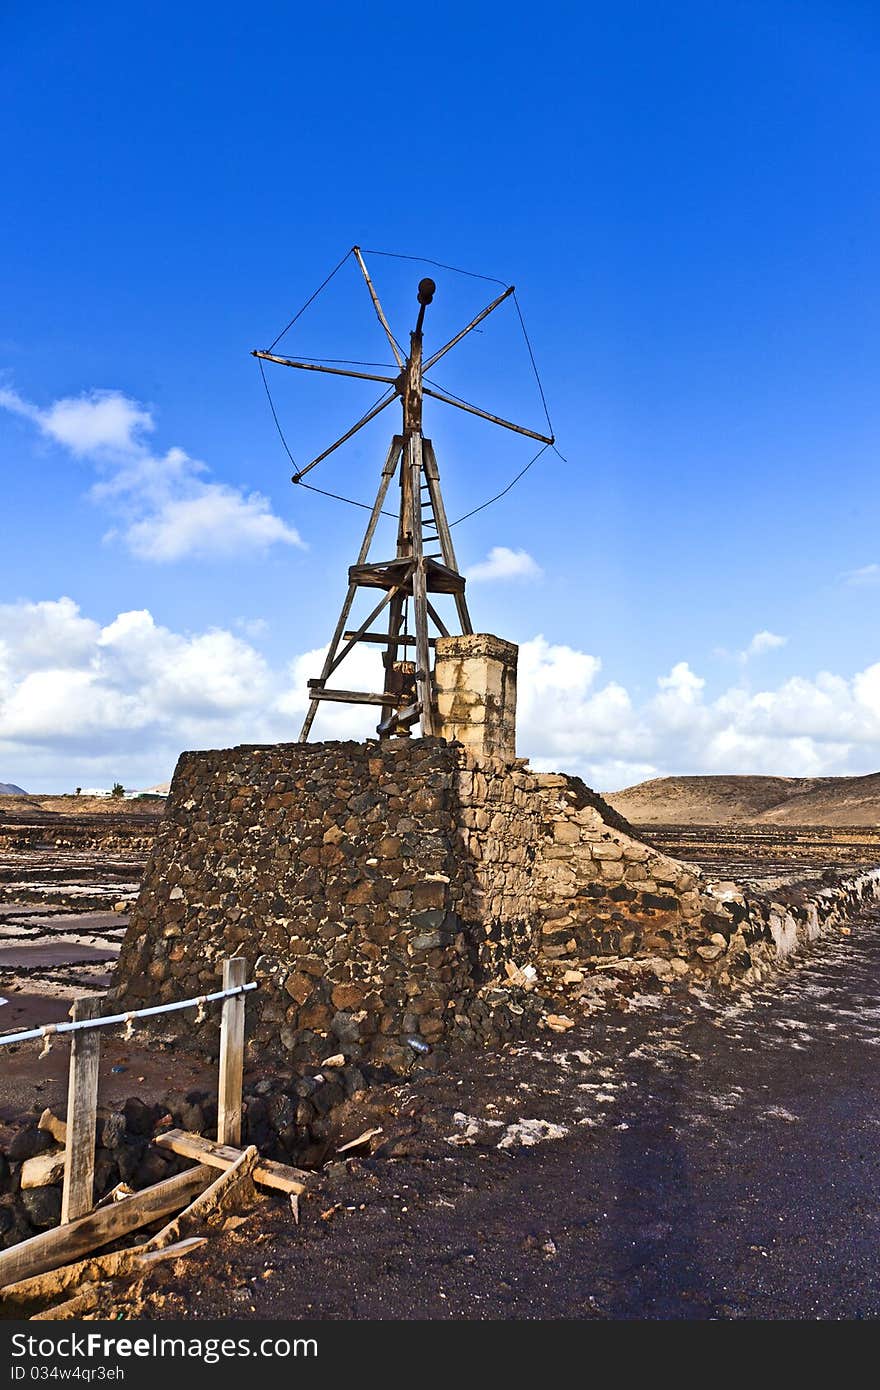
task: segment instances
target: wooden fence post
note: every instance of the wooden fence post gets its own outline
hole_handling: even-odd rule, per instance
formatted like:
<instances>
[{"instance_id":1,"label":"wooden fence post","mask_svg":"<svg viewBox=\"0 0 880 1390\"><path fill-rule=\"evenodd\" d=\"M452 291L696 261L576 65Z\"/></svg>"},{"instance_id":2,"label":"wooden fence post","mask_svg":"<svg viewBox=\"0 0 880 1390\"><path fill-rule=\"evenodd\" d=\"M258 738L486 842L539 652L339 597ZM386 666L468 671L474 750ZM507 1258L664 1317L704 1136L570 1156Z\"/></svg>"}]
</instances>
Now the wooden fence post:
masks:
<instances>
[{"instance_id":1,"label":"wooden fence post","mask_svg":"<svg viewBox=\"0 0 880 1390\"><path fill-rule=\"evenodd\" d=\"M245 994L240 994L224 1000L222 1010L219 1066L218 1143L237 1146L241 1143ZM223 961L223 989L234 988L246 984L247 961L243 958L237 957Z\"/></svg>"},{"instance_id":2,"label":"wooden fence post","mask_svg":"<svg viewBox=\"0 0 880 1390\"><path fill-rule=\"evenodd\" d=\"M65 1162L61 1214L61 1223L66 1224L89 1213L93 1206L95 1138L100 1050L99 1029L83 1029L71 1033ZM71 1013L74 1021L83 1021L100 1017L103 1006L103 996L83 996L74 1001Z\"/></svg>"}]
</instances>

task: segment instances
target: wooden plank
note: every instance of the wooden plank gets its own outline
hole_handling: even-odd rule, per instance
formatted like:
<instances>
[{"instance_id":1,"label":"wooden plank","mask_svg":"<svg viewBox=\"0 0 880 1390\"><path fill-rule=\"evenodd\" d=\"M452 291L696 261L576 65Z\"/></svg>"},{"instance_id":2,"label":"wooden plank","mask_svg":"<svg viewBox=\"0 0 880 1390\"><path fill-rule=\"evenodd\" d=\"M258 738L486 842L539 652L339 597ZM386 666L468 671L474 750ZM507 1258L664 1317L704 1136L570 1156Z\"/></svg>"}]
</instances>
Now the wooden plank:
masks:
<instances>
[{"instance_id":1,"label":"wooden plank","mask_svg":"<svg viewBox=\"0 0 880 1390\"><path fill-rule=\"evenodd\" d=\"M156 1184L114 1204L94 1211L67 1224L53 1228L0 1252L0 1288L43 1273L75 1260L131 1231L161 1219L186 1205L214 1180L214 1165L200 1164L192 1169Z\"/></svg>"},{"instance_id":2,"label":"wooden plank","mask_svg":"<svg viewBox=\"0 0 880 1390\"><path fill-rule=\"evenodd\" d=\"M83 1260L18 1282L5 1288L2 1295L4 1311L16 1311L36 1301L57 1298L63 1294L69 1294L85 1285L85 1292L97 1290L111 1280L130 1275L147 1264L185 1255L207 1243L207 1237L201 1236L185 1239L160 1249L155 1246L155 1239L128 1249L102 1255L93 1255ZM81 1295L76 1295L71 1300L31 1317L52 1317L55 1310L63 1317L62 1309L73 1308Z\"/></svg>"},{"instance_id":3,"label":"wooden plank","mask_svg":"<svg viewBox=\"0 0 880 1390\"><path fill-rule=\"evenodd\" d=\"M357 641L387 646L389 642L389 633L357 633ZM396 645L415 645L416 639L412 634L397 634L393 639ZM346 640L356 635L352 631L347 631L342 635ZM429 646L434 646L437 640L433 638L429 638Z\"/></svg>"},{"instance_id":4,"label":"wooden plank","mask_svg":"<svg viewBox=\"0 0 880 1390\"><path fill-rule=\"evenodd\" d=\"M398 639L403 622L405 600L400 588L390 604L386 648L382 656L386 682L391 679L395 663L398 659L399 647ZM393 718L397 701L383 706L377 731L382 738L394 727ZM406 471L403 467L401 476L405 476Z\"/></svg>"},{"instance_id":5,"label":"wooden plank","mask_svg":"<svg viewBox=\"0 0 880 1390\"><path fill-rule=\"evenodd\" d=\"M228 1167L181 1212L153 1237L149 1243L150 1249L161 1249L179 1241L210 1218L225 1210L231 1201L238 1201L243 1195L254 1198L253 1172L260 1156L256 1146L252 1145L238 1152L237 1160Z\"/></svg>"},{"instance_id":6,"label":"wooden plank","mask_svg":"<svg viewBox=\"0 0 880 1390\"><path fill-rule=\"evenodd\" d=\"M411 565L411 560L385 562L378 564L349 567L349 582L359 587L385 589L399 586L405 594L413 593L411 578L402 579L400 570L402 565ZM465 591L465 578L434 559L426 559L427 591L433 593L453 594Z\"/></svg>"},{"instance_id":7,"label":"wooden plank","mask_svg":"<svg viewBox=\"0 0 880 1390\"><path fill-rule=\"evenodd\" d=\"M218 1103L218 1137L220 1142L238 1145L241 1139L245 1008L245 995L240 994L224 1000L221 1019ZM222 989L231 989L246 984L247 962L241 957L223 960Z\"/></svg>"},{"instance_id":8,"label":"wooden plank","mask_svg":"<svg viewBox=\"0 0 880 1390\"><path fill-rule=\"evenodd\" d=\"M134 1258L137 1267L149 1267L160 1262L170 1259L178 1258L191 1254L208 1243L208 1237L204 1236L198 1237L193 1236L183 1239L162 1248L148 1248Z\"/></svg>"},{"instance_id":9,"label":"wooden plank","mask_svg":"<svg viewBox=\"0 0 880 1390\"><path fill-rule=\"evenodd\" d=\"M61 1321L65 1320L80 1319L87 1313L94 1311L100 1303L101 1291L100 1287L90 1286L72 1298L54 1306L32 1314L31 1320Z\"/></svg>"},{"instance_id":10,"label":"wooden plank","mask_svg":"<svg viewBox=\"0 0 880 1390\"><path fill-rule=\"evenodd\" d=\"M332 689L323 689L310 685L312 701L326 700L356 704L362 704L378 706L389 705L394 705L398 697L388 692L382 694L366 693Z\"/></svg>"},{"instance_id":11,"label":"wooden plank","mask_svg":"<svg viewBox=\"0 0 880 1390\"><path fill-rule=\"evenodd\" d=\"M154 1141L157 1146L216 1168L227 1169L238 1159L240 1152L237 1148L215 1142L202 1136L175 1129L157 1136ZM307 1181L315 1175L278 1162L260 1158L254 1170L254 1180L260 1185L278 1190L300 1194L305 1190Z\"/></svg>"},{"instance_id":12,"label":"wooden plank","mask_svg":"<svg viewBox=\"0 0 880 1390\"><path fill-rule=\"evenodd\" d=\"M71 1033L68 1093L64 1181L62 1193L61 1224L66 1224L84 1215L92 1209L94 1198L94 1164L100 1043L99 1029L85 1029ZM71 1011L73 1022L94 1019L102 1013L103 996L84 996L75 1000Z\"/></svg>"}]
</instances>

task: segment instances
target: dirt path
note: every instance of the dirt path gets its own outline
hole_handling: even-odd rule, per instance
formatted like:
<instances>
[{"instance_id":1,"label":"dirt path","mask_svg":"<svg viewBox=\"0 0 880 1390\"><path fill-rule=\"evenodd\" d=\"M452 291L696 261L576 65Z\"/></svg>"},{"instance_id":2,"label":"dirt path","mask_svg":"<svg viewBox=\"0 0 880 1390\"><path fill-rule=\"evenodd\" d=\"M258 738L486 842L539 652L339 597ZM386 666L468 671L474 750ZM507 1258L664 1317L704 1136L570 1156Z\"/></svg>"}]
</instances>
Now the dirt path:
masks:
<instances>
[{"instance_id":1,"label":"dirt path","mask_svg":"<svg viewBox=\"0 0 880 1390\"><path fill-rule=\"evenodd\" d=\"M423 1078L384 1097L392 1112L378 1118L398 1155L333 1166L294 1226L288 1207L267 1201L245 1225L213 1240L203 1257L158 1278L144 1311L148 1317L465 1318L860 1318L880 1315L880 1075L880 912L875 911L768 986L730 1003L687 994L680 1000L643 996L631 1012L597 1018L583 1028L514 1055L473 1057L463 1074Z\"/></svg>"}]
</instances>

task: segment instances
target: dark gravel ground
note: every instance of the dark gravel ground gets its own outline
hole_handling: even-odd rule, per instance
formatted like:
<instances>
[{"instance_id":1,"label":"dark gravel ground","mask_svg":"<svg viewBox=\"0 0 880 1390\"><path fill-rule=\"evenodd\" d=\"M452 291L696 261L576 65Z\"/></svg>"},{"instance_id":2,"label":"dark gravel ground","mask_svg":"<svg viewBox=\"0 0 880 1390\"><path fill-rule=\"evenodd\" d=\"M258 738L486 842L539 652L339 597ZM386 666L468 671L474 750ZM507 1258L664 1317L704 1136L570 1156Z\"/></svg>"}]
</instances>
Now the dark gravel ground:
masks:
<instances>
[{"instance_id":1,"label":"dark gravel ground","mask_svg":"<svg viewBox=\"0 0 880 1390\"><path fill-rule=\"evenodd\" d=\"M852 934L825 939L766 986L735 996L636 994L625 1013L612 1010L515 1053L474 1055L453 1071L390 1088L346 1120L346 1135L370 1123L383 1125L382 1149L365 1159L334 1163L302 1206L299 1227L283 1203L265 1198L243 1224L216 1237L198 1256L156 1272L139 1315L147 1317L482 1319L853 1319L880 1315L880 910L852 922ZM524 1147L520 1122L528 1121L538 1142Z\"/></svg>"}]
</instances>

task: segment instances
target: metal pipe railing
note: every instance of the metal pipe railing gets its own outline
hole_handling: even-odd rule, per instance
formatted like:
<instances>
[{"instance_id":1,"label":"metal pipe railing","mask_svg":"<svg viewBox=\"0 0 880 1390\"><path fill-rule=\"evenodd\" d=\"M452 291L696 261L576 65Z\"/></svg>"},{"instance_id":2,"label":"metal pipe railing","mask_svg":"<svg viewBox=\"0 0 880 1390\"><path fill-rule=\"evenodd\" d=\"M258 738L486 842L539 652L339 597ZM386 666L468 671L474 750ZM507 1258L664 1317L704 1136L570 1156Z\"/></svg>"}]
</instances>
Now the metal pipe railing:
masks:
<instances>
[{"instance_id":1,"label":"metal pipe railing","mask_svg":"<svg viewBox=\"0 0 880 1390\"><path fill-rule=\"evenodd\" d=\"M132 1022L139 1018L149 1017L193 1007L201 1007L214 1002L224 1000L256 989L259 985L254 981L242 985L205 994L194 998L93 1019L46 1025L37 1028L0 1036L0 1046L31 1040L51 1038L62 1034Z\"/></svg>"}]
</instances>

